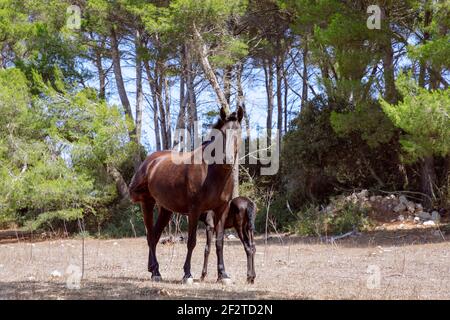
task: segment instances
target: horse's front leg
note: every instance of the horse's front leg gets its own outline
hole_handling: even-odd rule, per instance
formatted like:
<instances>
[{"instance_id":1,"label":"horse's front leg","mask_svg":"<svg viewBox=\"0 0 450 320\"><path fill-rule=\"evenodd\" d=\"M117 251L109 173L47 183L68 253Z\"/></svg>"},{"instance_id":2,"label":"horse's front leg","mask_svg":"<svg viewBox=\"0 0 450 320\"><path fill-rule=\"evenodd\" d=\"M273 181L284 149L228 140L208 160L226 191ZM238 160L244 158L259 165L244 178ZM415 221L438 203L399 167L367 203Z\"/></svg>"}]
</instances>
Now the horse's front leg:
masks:
<instances>
[{"instance_id":1,"label":"horse's front leg","mask_svg":"<svg viewBox=\"0 0 450 320\"><path fill-rule=\"evenodd\" d=\"M218 268L218 281L223 282L221 283L227 284L231 283L231 280L225 271L224 260L223 256L224 236L224 232L225 222L228 215L229 208L228 203L222 207L216 212L217 218L215 227L216 235L216 249Z\"/></svg>"},{"instance_id":2,"label":"horse's front leg","mask_svg":"<svg viewBox=\"0 0 450 320\"><path fill-rule=\"evenodd\" d=\"M211 244L213 233L214 224L212 216L208 215L206 222L206 242L204 256L204 261L201 278L202 281L206 278L207 274L208 260L211 247Z\"/></svg>"},{"instance_id":3,"label":"horse's front leg","mask_svg":"<svg viewBox=\"0 0 450 320\"><path fill-rule=\"evenodd\" d=\"M188 229L189 227L188 235L187 248L188 250L184 266L184 272L183 283L188 284L193 284L193 278L191 272L191 261L192 253L196 245L196 236L198 221L200 214L199 212L194 211L189 214L189 224Z\"/></svg>"}]
</instances>

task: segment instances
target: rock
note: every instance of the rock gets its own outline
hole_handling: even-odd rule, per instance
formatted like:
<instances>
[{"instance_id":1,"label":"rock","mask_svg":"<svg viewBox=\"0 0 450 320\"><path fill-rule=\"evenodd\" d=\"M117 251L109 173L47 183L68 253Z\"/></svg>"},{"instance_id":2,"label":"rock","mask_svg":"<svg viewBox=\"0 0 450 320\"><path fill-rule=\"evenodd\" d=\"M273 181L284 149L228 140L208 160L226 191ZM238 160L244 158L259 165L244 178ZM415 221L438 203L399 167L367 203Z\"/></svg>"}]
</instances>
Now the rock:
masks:
<instances>
[{"instance_id":1,"label":"rock","mask_svg":"<svg viewBox=\"0 0 450 320\"><path fill-rule=\"evenodd\" d=\"M399 198L400 203L403 203L405 206L408 202L407 198L403 195L402 194Z\"/></svg>"},{"instance_id":2,"label":"rock","mask_svg":"<svg viewBox=\"0 0 450 320\"><path fill-rule=\"evenodd\" d=\"M434 221L430 220L426 221L422 224L425 226L434 226L436 225Z\"/></svg>"},{"instance_id":3,"label":"rock","mask_svg":"<svg viewBox=\"0 0 450 320\"><path fill-rule=\"evenodd\" d=\"M416 212L415 211L415 203L411 201L408 201L406 204L407 210L412 213Z\"/></svg>"},{"instance_id":4,"label":"rock","mask_svg":"<svg viewBox=\"0 0 450 320\"><path fill-rule=\"evenodd\" d=\"M416 206L415 204L417 211L421 212L419 211L423 211L423 207L422 204L418 203L416 203Z\"/></svg>"},{"instance_id":5,"label":"rock","mask_svg":"<svg viewBox=\"0 0 450 320\"><path fill-rule=\"evenodd\" d=\"M408 215L407 220L407 221L412 222L414 221L414 216L410 215Z\"/></svg>"},{"instance_id":6,"label":"rock","mask_svg":"<svg viewBox=\"0 0 450 320\"><path fill-rule=\"evenodd\" d=\"M359 193L357 195L358 198L364 199L368 197L369 193L369 191L365 189L363 190Z\"/></svg>"},{"instance_id":7,"label":"rock","mask_svg":"<svg viewBox=\"0 0 450 320\"><path fill-rule=\"evenodd\" d=\"M51 277L56 278L61 278L62 276L62 275L58 270L54 270L51 274Z\"/></svg>"},{"instance_id":8,"label":"rock","mask_svg":"<svg viewBox=\"0 0 450 320\"><path fill-rule=\"evenodd\" d=\"M232 235L234 234L230 234L225 237L228 239L236 239L236 236Z\"/></svg>"},{"instance_id":9,"label":"rock","mask_svg":"<svg viewBox=\"0 0 450 320\"><path fill-rule=\"evenodd\" d=\"M403 215L399 215L397 219L398 219L398 221L402 222L406 219L405 218Z\"/></svg>"},{"instance_id":10,"label":"rock","mask_svg":"<svg viewBox=\"0 0 450 320\"><path fill-rule=\"evenodd\" d=\"M415 217L414 219L414 223L418 224L419 222L420 224L421 219L419 217Z\"/></svg>"},{"instance_id":11,"label":"rock","mask_svg":"<svg viewBox=\"0 0 450 320\"><path fill-rule=\"evenodd\" d=\"M438 223L439 222L441 217L440 218L440 214L436 211L433 211L431 214L431 220Z\"/></svg>"},{"instance_id":12,"label":"rock","mask_svg":"<svg viewBox=\"0 0 450 320\"><path fill-rule=\"evenodd\" d=\"M397 213L400 212L402 212L406 210L406 205L404 203L400 202L398 205L393 208L393 211Z\"/></svg>"},{"instance_id":13,"label":"rock","mask_svg":"<svg viewBox=\"0 0 450 320\"><path fill-rule=\"evenodd\" d=\"M429 220L431 219L431 215L427 212L422 212L424 211L420 212L416 215L422 220Z\"/></svg>"},{"instance_id":14,"label":"rock","mask_svg":"<svg viewBox=\"0 0 450 320\"><path fill-rule=\"evenodd\" d=\"M397 227L400 229L405 229L405 225L402 223Z\"/></svg>"},{"instance_id":15,"label":"rock","mask_svg":"<svg viewBox=\"0 0 450 320\"><path fill-rule=\"evenodd\" d=\"M377 198L376 196L372 196L368 199L372 202L374 202L378 199Z\"/></svg>"}]
</instances>

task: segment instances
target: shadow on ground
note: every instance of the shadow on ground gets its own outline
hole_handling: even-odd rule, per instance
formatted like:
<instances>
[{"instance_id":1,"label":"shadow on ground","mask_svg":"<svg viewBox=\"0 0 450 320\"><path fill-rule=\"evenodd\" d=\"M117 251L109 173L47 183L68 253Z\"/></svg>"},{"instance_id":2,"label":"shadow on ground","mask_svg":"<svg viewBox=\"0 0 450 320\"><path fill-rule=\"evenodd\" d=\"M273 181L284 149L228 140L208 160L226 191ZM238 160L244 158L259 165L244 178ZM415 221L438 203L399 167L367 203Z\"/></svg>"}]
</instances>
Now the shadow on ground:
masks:
<instances>
[{"instance_id":1,"label":"shadow on ground","mask_svg":"<svg viewBox=\"0 0 450 320\"><path fill-rule=\"evenodd\" d=\"M217 288L210 288L200 287L196 285L188 286L182 285L175 281L166 281L155 285L150 282L144 283L140 278L116 277L102 277L95 281L83 281L81 289L68 289L65 283L49 281L45 282L35 281L0 282L0 300L6 299L49 300L89 300L93 299L100 300L110 299L149 300L178 299L199 299L203 300L212 299L259 299L269 298L269 292L257 290L247 291L224 290L222 286L217 285ZM170 287L166 287L167 284L172 284Z\"/></svg>"}]
</instances>

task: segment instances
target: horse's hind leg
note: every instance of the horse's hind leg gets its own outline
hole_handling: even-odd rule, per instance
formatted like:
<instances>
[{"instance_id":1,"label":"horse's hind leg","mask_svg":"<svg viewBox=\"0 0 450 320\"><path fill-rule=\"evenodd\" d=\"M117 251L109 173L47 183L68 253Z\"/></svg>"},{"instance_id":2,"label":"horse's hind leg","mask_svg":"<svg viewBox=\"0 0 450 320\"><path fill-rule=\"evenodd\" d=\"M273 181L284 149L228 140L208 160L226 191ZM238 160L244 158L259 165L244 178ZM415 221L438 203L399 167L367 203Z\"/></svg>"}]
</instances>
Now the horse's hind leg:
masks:
<instances>
[{"instance_id":1,"label":"horse's hind leg","mask_svg":"<svg viewBox=\"0 0 450 320\"><path fill-rule=\"evenodd\" d=\"M151 250L153 254L152 277L153 281L161 281L161 276L159 270L159 264L156 257L156 247L158 243L161 236L162 232L169 222L172 215L172 212L160 207L157 221L153 229L153 237L151 246Z\"/></svg>"},{"instance_id":2,"label":"horse's hind leg","mask_svg":"<svg viewBox=\"0 0 450 320\"><path fill-rule=\"evenodd\" d=\"M192 253L196 245L196 235L198 223L200 212L192 211L189 214L189 228L187 246L188 251L187 254L184 266L184 273L183 282L187 284L193 284L193 278L191 272L191 261Z\"/></svg>"},{"instance_id":3,"label":"horse's hind leg","mask_svg":"<svg viewBox=\"0 0 450 320\"><path fill-rule=\"evenodd\" d=\"M141 202L141 207L143 212L143 216L144 222L146 229L147 241L149 249L148 266L148 271L153 273L154 261L154 255L152 250L152 246L154 234L153 229L153 211L155 203L153 198L148 197Z\"/></svg>"}]
</instances>

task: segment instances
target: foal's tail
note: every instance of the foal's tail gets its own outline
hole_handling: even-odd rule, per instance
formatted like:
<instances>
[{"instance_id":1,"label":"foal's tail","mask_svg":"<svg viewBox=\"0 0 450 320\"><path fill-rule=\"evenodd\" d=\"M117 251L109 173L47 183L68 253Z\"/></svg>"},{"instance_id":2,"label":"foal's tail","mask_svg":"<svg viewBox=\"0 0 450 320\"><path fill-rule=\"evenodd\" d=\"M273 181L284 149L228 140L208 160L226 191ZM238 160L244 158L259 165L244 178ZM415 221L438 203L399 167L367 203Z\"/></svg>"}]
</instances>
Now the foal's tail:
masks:
<instances>
[{"instance_id":1,"label":"foal's tail","mask_svg":"<svg viewBox=\"0 0 450 320\"><path fill-rule=\"evenodd\" d=\"M256 204L252 201L251 200L248 204L246 212L247 214L249 229L253 231L255 230L255 222L257 207L256 209Z\"/></svg>"}]
</instances>

